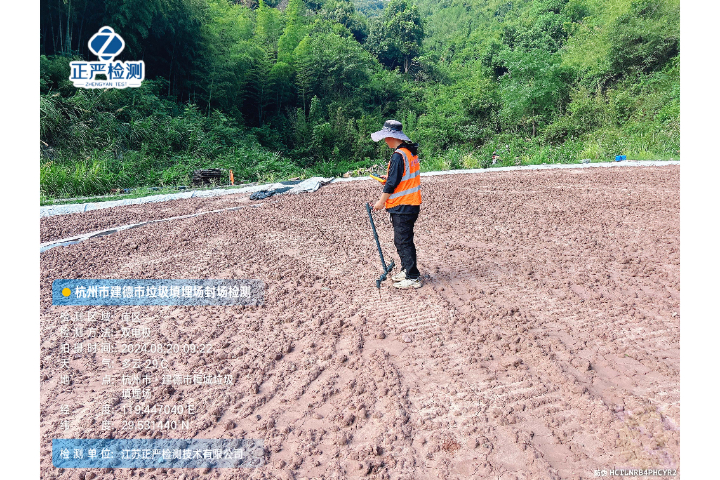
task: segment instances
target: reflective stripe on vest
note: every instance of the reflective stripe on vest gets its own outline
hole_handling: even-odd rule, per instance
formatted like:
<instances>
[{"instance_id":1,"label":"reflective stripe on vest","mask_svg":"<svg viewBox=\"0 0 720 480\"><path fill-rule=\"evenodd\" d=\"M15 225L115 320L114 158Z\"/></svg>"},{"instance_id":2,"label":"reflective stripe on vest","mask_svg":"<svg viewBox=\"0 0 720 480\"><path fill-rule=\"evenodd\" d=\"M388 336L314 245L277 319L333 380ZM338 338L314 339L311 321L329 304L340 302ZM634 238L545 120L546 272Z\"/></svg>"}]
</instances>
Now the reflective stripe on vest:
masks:
<instances>
[{"instance_id":1,"label":"reflective stripe on vest","mask_svg":"<svg viewBox=\"0 0 720 480\"><path fill-rule=\"evenodd\" d=\"M418 186L404 191L392 194L389 198L392 199L396 198L413 193L421 191L420 190L420 186Z\"/></svg>"},{"instance_id":2,"label":"reflective stripe on vest","mask_svg":"<svg viewBox=\"0 0 720 480\"><path fill-rule=\"evenodd\" d=\"M407 148L400 148L395 151L402 156L404 165L403 174L400 182L385 204L385 208L391 208L400 205L420 205L422 201L420 189L420 170L417 156L414 156ZM388 163L388 176L392 161Z\"/></svg>"}]
</instances>

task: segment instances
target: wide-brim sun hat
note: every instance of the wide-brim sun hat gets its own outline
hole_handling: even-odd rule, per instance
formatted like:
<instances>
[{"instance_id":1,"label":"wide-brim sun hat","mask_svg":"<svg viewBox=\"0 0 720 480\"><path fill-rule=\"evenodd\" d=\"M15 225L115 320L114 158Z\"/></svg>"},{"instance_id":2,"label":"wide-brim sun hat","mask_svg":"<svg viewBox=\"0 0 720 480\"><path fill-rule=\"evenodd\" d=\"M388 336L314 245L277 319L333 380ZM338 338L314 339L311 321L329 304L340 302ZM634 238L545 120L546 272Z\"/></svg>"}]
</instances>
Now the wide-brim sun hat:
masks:
<instances>
[{"instance_id":1,"label":"wide-brim sun hat","mask_svg":"<svg viewBox=\"0 0 720 480\"><path fill-rule=\"evenodd\" d=\"M384 138L389 137L410 142L410 138L405 135L402 130L402 126L401 122L394 120L387 120L384 124L382 129L378 131L371 134L371 139L376 142L377 142Z\"/></svg>"}]
</instances>

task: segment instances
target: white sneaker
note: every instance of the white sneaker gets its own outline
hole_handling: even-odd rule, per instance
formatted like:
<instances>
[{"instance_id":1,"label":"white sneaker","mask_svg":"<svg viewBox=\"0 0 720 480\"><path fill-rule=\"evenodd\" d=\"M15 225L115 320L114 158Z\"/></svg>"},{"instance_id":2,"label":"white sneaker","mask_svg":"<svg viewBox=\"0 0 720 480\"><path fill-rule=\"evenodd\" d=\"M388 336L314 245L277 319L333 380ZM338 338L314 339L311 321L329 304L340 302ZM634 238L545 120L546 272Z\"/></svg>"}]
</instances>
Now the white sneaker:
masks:
<instances>
[{"instance_id":1,"label":"white sneaker","mask_svg":"<svg viewBox=\"0 0 720 480\"><path fill-rule=\"evenodd\" d=\"M400 289L415 288L419 288L423 286L422 282L420 278L414 279L407 279L407 278L403 280L393 284L394 287Z\"/></svg>"},{"instance_id":2,"label":"white sneaker","mask_svg":"<svg viewBox=\"0 0 720 480\"><path fill-rule=\"evenodd\" d=\"M405 270L401 270L400 272L392 276L391 278L393 282L399 282L405 279L406 277Z\"/></svg>"}]
</instances>

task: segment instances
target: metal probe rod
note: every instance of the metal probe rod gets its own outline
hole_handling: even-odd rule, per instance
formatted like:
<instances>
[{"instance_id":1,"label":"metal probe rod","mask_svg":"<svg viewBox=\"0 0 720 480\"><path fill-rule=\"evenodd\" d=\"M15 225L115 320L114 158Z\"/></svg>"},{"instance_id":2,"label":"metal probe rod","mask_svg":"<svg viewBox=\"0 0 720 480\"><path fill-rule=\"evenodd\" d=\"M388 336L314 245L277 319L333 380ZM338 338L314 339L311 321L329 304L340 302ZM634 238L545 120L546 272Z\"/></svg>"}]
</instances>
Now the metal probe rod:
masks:
<instances>
[{"instance_id":1,"label":"metal probe rod","mask_svg":"<svg viewBox=\"0 0 720 480\"><path fill-rule=\"evenodd\" d=\"M375 225L372 217L371 208L369 203L366 203L366 209L368 213L370 220L371 225L376 243L384 271L387 272L388 270L386 263L383 256L379 240Z\"/></svg>"}]
</instances>

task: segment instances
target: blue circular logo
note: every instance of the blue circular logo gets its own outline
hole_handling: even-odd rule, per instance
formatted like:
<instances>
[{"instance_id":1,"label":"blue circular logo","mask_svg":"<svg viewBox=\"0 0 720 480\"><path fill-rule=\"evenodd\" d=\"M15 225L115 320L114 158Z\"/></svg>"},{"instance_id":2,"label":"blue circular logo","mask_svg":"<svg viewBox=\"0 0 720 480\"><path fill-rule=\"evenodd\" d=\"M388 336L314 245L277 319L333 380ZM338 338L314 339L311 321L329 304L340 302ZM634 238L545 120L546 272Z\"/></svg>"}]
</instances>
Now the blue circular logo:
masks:
<instances>
[{"instance_id":1,"label":"blue circular logo","mask_svg":"<svg viewBox=\"0 0 720 480\"><path fill-rule=\"evenodd\" d=\"M102 61L109 62L122 52L125 46L124 40L110 27L104 26L99 31L99 32L92 36L88 43L89 49Z\"/></svg>"}]
</instances>

